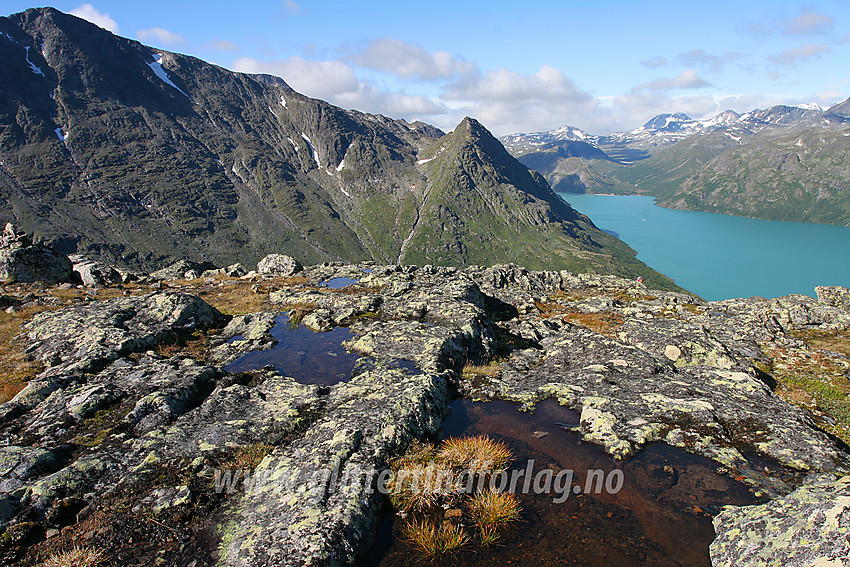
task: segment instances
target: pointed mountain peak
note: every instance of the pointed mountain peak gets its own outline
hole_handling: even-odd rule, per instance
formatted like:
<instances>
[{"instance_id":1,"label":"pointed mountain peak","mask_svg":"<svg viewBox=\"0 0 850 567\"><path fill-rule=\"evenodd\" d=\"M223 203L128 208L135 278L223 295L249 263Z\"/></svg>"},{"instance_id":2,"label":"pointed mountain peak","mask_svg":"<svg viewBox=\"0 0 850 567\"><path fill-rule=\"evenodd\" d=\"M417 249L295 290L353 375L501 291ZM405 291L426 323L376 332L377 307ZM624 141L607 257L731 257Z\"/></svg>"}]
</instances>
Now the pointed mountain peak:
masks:
<instances>
[{"instance_id":1,"label":"pointed mountain peak","mask_svg":"<svg viewBox=\"0 0 850 567\"><path fill-rule=\"evenodd\" d=\"M486 138L493 138L493 135L479 121L474 118L466 116L454 130L455 133L462 136L468 136L475 139Z\"/></svg>"}]
</instances>

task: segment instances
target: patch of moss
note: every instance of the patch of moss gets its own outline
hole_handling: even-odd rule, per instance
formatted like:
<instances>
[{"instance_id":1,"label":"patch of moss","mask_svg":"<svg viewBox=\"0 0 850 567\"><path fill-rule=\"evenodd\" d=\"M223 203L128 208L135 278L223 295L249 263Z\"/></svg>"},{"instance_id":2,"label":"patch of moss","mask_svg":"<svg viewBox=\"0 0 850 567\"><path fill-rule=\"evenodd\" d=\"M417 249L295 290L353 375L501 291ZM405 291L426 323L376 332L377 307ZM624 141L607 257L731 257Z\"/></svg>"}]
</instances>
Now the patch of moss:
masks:
<instances>
[{"instance_id":1,"label":"patch of moss","mask_svg":"<svg viewBox=\"0 0 850 567\"><path fill-rule=\"evenodd\" d=\"M850 444L850 381L848 381L846 362L834 358L819 351L808 351L800 349L773 348L765 350L772 361L771 369L774 377L782 387L776 393L791 403L812 410L816 421L821 428L837 436L846 443ZM813 399L817 407L810 407ZM823 413L832 419L823 419Z\"/></svg>"}]
</instances>

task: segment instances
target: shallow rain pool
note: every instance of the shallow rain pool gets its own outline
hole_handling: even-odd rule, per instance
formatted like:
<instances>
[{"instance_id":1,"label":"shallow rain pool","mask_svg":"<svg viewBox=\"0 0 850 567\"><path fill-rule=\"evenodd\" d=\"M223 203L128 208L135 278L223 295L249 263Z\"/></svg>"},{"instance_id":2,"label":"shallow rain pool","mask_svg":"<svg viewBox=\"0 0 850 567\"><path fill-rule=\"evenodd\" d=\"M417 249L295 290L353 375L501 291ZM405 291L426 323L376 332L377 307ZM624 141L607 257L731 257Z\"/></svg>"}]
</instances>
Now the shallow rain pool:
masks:
<instances>
[{"instance_id":1,"label":"shallow rain pool","mask_svg":"<svg viewBox=\"0 0 850 567\"><path fill-rule=\"evenodd\" d=\"M359 355L350 353L342 346L342 342L354 337L348 328L338 327L326 332L317 333L300 324L292 325L287 314L281 314L270 332L278 342L272 349L252 351L224 367L228 372L245 372L259 369L268 365L273 366L280 374L291 377L300 383L331 385L349 380Z\"/></svg>"},{"instance_id":2,"label":"shallow rain pool","mask_svg":"<svg viewBox=\"0 0 850 567\"><path fill-rule=\"evenodd\" d=\"M596 446L581 442L580 434L562 428L578 423L578 415L549 399L539 404L534 413L521 413L514 404L503 402L478 403L457 399L444 425L443 438L484 434L506 442L516 457L510 471L528 469L531 460L533 475L549 467L556 473L568 468L575 473L571 485L560 494L570 493L564 502L554 503L556 485L549 494L522 494L521 482L517 489L523 509L520 522L503 534L501 542L486 548L475 543L436 564L466 566L514 565L519 566L710 566L708 548L715 535L710 519L726 504L746 505L757 501L743 484L715 472L719 464L664 444L650 445L629 461L615 461ZM360 566L401 567L424 561L400 537L402 519L392 516L383 522L373 548ZM605 482L621 476L621 489L609 494L607 486L616 488L617 482L600 485L592 481L590 493L586 493L589 470L600 470Z\"/></svg>"}]
</instances>

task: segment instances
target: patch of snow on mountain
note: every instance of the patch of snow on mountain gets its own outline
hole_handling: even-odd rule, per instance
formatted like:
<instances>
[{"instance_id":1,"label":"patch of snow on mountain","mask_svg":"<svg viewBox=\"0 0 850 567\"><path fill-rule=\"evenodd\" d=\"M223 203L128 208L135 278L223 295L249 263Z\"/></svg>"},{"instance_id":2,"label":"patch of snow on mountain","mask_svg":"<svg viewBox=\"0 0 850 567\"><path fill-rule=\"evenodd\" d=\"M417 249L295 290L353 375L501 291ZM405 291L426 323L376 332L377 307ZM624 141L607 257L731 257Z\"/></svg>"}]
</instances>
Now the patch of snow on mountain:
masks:
<instances>
[{"instance_id":1,"label":"patch of snow on mountain","mask_svg":"<svg viewBox=\"0 0 850 567\"><path fill-rule=\"evenodd\" d=\"M60 140L64 143L67 144L67 140L68 134L63 133L63 131L61 127L55 128L55 132Z\"/></svg>"},{"instance_id":2,"label":"patch of snow on mountain","mask_svg":"<svg viewBox=\"0 0 850 567\"><path fill-rule=\"evenodd\" d=\"M304 139L312 153L313 158L319 168L322 167L320 163L318 154L309 137L305 133L301 133L301 137Z\"/></svg>"},{"instance_id":3,"label":"patch of snow on mountain","mask_svg":"<svg viewBox=\"0 0 850 567\"><path fill-rule=\"evenodd\" d=\"M737 136L734 135L728 132L725 133L725 134L736 142L740 143L741 137Z\"/></svg>"},{"instance_id":4,"label":"patch of snow on mountain","mask_svg":"<svg viewBox=\"0 0 850 567\"><path fill-rule=\"evenodd\" d=\"M162 58L162 53L153 53L154 61L146 64L151 68L155 75L168 85L172 87L188 98L190 97L176 85L172 82L167 73L163 68L161 64Z\"/></svg>"},{"instance_id":5,"label":"patch of snow on mountain","mask_svg":"<svg viewBox=\"0 0 850 567\"><path fill-rule=\"evenodd\" d=\"M34 74L44 76L44 74L40 68L30 61L29 57L29 53L30 47L25 45L26 61L27 63Z\"/></svg>"},{"instance_id":6,"label":"patch of snow on mountain","mask_svg":"<svg viewBox=\"0 0 850 567\"><path fill-rule=\"evenodd\" d=\"M817 103L813 102L809 103L799 104L795 107L807 110L813 110L822 112L823 108Z\"/></svg>"},{"instance_id":7,"label":"patch of snow on mountain","mask_svg":"<svg viewBox=\"0 0 850 567\"><path fill-rule=\"evenodd\" d=\"M342 171L345 165L345 161L344 157L336 168L337 172Z\"/></svg>"},{"instance_id":8,"label":"patch of snow on mountain","mask_svg":"<svg viewBox=\"0 0 850 567\"><path fill-rule=\"evenodd\" d=\"M286 109L287 107L287 103L285 98L282 94L280 98L280 103L283 108Z\"/></svg>"},{"instance_id":9,"label":"patch of snow on mountain","mask_svg":"<svg viewBox=\"0 0 850 567\"><path fill-rule=\"evenodd\" d=\"M432 157L432 158L422 159L421 159L416 162L418 166L419 165L422 165L431 161L436 158Z\"/></svg>"},{"instance_id":10,"label":"patch of snow on mountain","mask_svg":"<svg viewBox=\"0 0 850 567\"><path fill-rule=\"evenodd\" d=\"M300 150L292 138L288 137L287 138L290 143L291 143L297 153Z\"/></svg>"}]
</instances>

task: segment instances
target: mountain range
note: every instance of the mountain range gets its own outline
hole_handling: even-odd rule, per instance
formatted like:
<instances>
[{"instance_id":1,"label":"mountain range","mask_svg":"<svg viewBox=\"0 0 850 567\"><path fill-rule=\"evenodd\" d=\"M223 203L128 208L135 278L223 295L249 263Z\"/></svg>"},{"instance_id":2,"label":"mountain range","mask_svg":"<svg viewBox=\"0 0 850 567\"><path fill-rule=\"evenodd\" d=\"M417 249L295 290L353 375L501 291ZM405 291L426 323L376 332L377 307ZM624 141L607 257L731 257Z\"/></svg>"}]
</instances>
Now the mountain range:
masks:
<instances>
[{"instance_id":1,"label":"mountain range","mask_svg":"<svg viewBox=\"0 0 850 567\"><path fill-rule=\"evenodd\" d=\"M235 73L191 57L145 46L53 9L43 7L0 19L0 217L34 234L36 238L66 253L80 253L130 267L150 269L180 258L225 265L237 261L249 264L272 252L288 253L307 263L342 260L451 265L519 262L530 268L554 268L645 276L653 284L668 287L673 283L635 259L635 252L569 207L539 175L517 162L481 124L468 117L448 135L433 126L343 109L298 93L278 77Z\"/></svg>"},{"instance_id":2,"label":"mountain range","mask_svg":"<svg viewBox=\"0 0 850 567\"><path fill-rule=\"evenodd\" d=\"M825 110L815 104L796 106L778 105L741 114L728 110L708 119L695 120L682 113L657 115L638 128L605 136L593 136L574 127L566 126L547 132L508 135L502 139L506 146L521 162L543 174L557 191L579 193L651 194L661 206L770 219L850 225L850 174L848 137L850 133L850 103L849 99ZM575 147L582 147L581 155L576 155Z\"/></svg>"}]
</instances>

